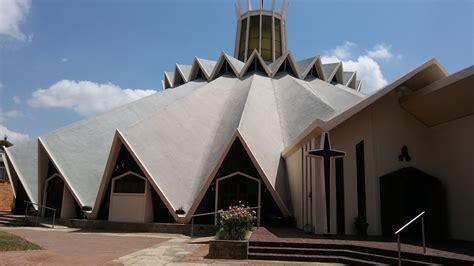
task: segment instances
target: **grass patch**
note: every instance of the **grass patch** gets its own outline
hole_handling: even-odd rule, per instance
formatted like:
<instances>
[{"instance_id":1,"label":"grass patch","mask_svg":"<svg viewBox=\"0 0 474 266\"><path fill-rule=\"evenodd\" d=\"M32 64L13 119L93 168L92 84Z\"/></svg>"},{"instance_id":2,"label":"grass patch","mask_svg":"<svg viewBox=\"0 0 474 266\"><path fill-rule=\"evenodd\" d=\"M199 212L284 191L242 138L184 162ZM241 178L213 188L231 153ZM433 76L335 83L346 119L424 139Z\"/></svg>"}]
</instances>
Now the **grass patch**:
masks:
<instances>
[{"instance_id":1,"label":"grass patch","mask_svg":"<svg viewBox=\"0 0 474 266\"><path fill-rule=\"evenodd\" d=\"M30 250L36 250L41 249L41 247L26 240L18 236L4 232L0 231L0 251L9 251Z\"/></svg>"}]
</instances>

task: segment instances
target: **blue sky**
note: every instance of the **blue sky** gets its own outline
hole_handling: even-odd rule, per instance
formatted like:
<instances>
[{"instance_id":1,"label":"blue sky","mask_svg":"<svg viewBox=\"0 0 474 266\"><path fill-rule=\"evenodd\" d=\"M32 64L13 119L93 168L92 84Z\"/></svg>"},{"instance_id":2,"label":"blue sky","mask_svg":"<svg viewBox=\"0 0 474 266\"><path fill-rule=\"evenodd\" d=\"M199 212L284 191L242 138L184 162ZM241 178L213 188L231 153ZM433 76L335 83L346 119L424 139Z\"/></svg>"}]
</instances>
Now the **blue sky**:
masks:
<instances>
[{"instance_id":1,"label":"blue sky","mask_svg":"<svg viewBox=\"0 0 474 266\"><path fill-rule=\"evenodd\" d=\"M221 0L195 1L107 0L103 1L81 0L60 1L56 0L0 0L0 135L7 134L14 143L34 137L111 108L160 90L163 71L173 71L175 63L191 64L194 56L209 59L217 59L221 51L233 55L236 24L234 1ZM287 23L288 48L297 60L320 54L326 62L342 59L346 65L359 71L363 79L366 93L370 93L379 87L394 80L432 57L436 57L451 74L473 64L474 58L473 49L474 0L407 1L372 0L368 1L345 1L323 0L313 1L289 0Z\"/></svg>"}]
</instances>

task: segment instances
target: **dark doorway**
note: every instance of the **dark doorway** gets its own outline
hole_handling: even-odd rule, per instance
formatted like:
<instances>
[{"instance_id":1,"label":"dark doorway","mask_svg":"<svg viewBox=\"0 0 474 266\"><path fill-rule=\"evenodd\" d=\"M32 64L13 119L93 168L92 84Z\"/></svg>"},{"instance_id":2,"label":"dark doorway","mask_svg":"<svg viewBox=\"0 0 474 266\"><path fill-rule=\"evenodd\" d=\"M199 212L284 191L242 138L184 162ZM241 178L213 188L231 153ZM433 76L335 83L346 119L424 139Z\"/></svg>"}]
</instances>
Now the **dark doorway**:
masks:
<instances>
[{"instance_id":1,"label":"dark doorway","mask_svg":"<svg viewBox=\"0 0 474 266\"><path fill-rule=\"evenodd\" d=\"M60 216L61 211L63 194L64 186L64 182L59 176L55 176L47 182L46 197L46 206L51 208L56 209L56 218L59 218ZM53 217L54 212L51 210L47 209L46 208L44 217Z\"/></svg>"},{"instance_id":2,"label":"dark doorway","mask_svg":"<svg viewBox=\"0 0 474 266\"><path fill-rule=\"evenodd\" d=\"M445 238L447 235L447 211L446 196L444 188L442 184L438 179L412 167L407 167L380 177L381 218L382 222L382 234L388 236L393 236L394 232L412 219L422 211L426 211L425 218L425 234L430 236L430 238ZM419 238L421 235L421 222L418 221L406 228L402 234Z\"/></svg>"},{"instance_id":3,"label":"dark doorway","mask_svg":"<svg viewBox=\"0 0 474 266\"><path fill-rule=\"evenodd\" d=\"M204 197L201 201L194 214L210 213L215 211L216 187L217 179L239 172L260 180L261 184L260 190L261 200L261 216L260 221L262 226L278 225L284 222L286 218L284 217L270 192L266 189L265 185L251 159L241 141L237 138L232 145L230 149L225 157ZM206 216L198 217L194 218L194 223L199 224L214 224L215 219L214 215L210 215ZM218 207L223 206L229 203L218 203ZM257 206L258 202L254 205L249 202L249 206ZM229 196L228 202L233 200ZM238 192L239 195L244 194L242 189L242 193ZM228 188L232 190L236 188ZM248 180L244 182L249 182Z\"/></svg>"},{"instance_id":4,"label":"dark doorway","mask_svg":"<svg viewBox=\"0 0 474 266\"><path fill-rule=\"evenodd\" d=\"M31 201L28 196L21 182L21 181L18 180L16 190L15 206L14 207L13 213L17 215L21 215L25 214L27 203L26 205L25 201Z\"/></svg>"},{"instance_id":5,"label":"dark doorway","mask_svg":"<svg viewBox=\"0 0 474 266\"><path fill-rule=\"evenodd\" d=\"M254 180L240 174L235 175L221 180L219 180L218 199L218 210L225 210L232 206L237 205L240 203L246 206L254 207L258 206L259 191L258 190L259 186L259 182L256 180Z\"/></svg>"}]
</instances>

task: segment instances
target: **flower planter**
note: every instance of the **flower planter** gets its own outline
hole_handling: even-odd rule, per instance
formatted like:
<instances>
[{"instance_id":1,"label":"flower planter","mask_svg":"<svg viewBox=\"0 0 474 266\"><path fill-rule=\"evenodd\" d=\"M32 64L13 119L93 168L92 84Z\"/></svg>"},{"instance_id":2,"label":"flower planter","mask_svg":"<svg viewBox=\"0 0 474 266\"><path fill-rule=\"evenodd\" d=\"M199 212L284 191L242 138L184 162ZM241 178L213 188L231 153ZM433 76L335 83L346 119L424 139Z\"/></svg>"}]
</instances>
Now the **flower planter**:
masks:
<instances>
[{"instance_id":1,"label":"flower planter","mask_svg":"<svg viewBox=\"0 0 474 266\"><path fill-rule=\"evenodd\" d=\"M244 259L248 259L248 254L249 240L211 240L209 243L209 252L208 257L211 259L236 259L240 260Z\"/></svg>"}]
</instances>

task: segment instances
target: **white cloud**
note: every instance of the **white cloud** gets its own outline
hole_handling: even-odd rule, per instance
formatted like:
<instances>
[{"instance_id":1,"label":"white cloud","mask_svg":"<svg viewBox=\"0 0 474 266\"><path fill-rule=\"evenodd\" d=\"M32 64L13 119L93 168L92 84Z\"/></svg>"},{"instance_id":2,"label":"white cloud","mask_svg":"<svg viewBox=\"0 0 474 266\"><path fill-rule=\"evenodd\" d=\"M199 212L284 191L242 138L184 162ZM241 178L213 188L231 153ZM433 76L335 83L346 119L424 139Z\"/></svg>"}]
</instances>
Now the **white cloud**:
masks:
<instances>
[{"instance_id":1,"label":"white cloud","mask_svg":"<svg viewBox=\"0 0 474 266\"><path fill-rule=\"evenodd\" d=\"M21 111L15 110L10 110L12 111L0 112L0 122L6 121L8 119L24 117L24 115Z\"/></svg>"},{"instance_id":2,"label":"white cloud","mask_svg":"<svg viewBox=\"0 0 474 266\"><path fill-rule=\"evenodd\" d=\"M373 49L366 52L366 54L357 56L357 59L351 59L352 55L351 48L355 46L355 44L347 41L342 45L338 46L329 53L321 57L322 63L327 63L342 62L344 71L357 71L357 79L362 80L362 91L365 93L371 93L383 87L388 83L381 70L380 64L376 60L383 59L389 59L393 57L393 55L390 50L392 46L384 44L376 44ZM400 54L396 57L402 56Z\"/></svg>"},{"instance_id":3,"label":"white cloud","mask_svg":"<svg viewBox=\"0 0 474 266\"><path fill-rule=\"evenodd\" d=\"M31 3L31 0L0 0L0 35L5 35L16 39L22 41L28 41L33 36L26 36L20 29L20 25L24 18L28 15Z\"/></svg>"},{"instance_id":4,"label":"white cloud","mask_svg":"<svg viewBox=\"0 0 474 266\"><path fill-rule=\"evenodd\" d=\"M0 82L0 89L3 89L4 88L4 84Z\"/></svg>"},{"instance_id":5,"label":"white cloud","mask_svg":"<svg viewBox=\"0 0 474 266\"><path fill-rule=\"evenodd\" d=\"M356 61L350 60L343 62L343 67L345 71L357 71L357 79L360 79L362 82L362 91L365 93L371 93L385 86L388 82L384 77L381 70L380 65L373 59L367 55L363 55L358 57Z\"/></svg>"},{"instance_id":6,"label":"white cloud","mask_svg":"<svg viewBox=\"0 0 474 266\"><path fill-rule=\"evenodd\" d=\"M20 104L21 102L21 98L18 96L13 96L12 99L15 104Z\"/></svg>"},{"instance_id":7,"label":"white cloud","mask_svg":"<svg viewBox=\"0 0 474 266\"><path fill-rule=\"evenodd\" d=\"M393 55L390 50L391 49L391 45L382 44L378 44L371 50L367 51L367 56L368 56L374 59L390 59L394 56Z\"/></svg>"},{"instance_id":8,"label":"white cloud","mask_svg":"<svg viewBox=\"0 0 474 266\"><path fill-rule=\"evenodd\" d=\"M67 62L68 60L68 58L63 57L63 59L62 57L60 61L63 63Z\"/></svg>"},{"instance_id":9,"label":"white cloud","mask_svg":"<svg viewBox=\"0 0 474 266\"><path fill-rule=\"evenodd\" d=\"M350 58L351 54L351 50L355 45L354 43L346 41L344 44L338 46L337 45L335 49L331 50L331 52L330 54L337 58L344 59Z\"/></svg>"},{"instance_id":10,"label":"white cloud","mask_svg":"<svg viewBox=\"0 0 474 266\"><path fill-rule=\"evenodd\" d=\"M155 90L127 89L123 89L116 85L109 83L105 84L101 84L88 81L79 81L63 80L54 84L47 89L40 89L33 92L32 97L28 100L28 104L32 107L41 108L64 108L71 109L82 116L88 116L106 111L110 109L133 101L149 95L155 93Z\"/></svg>"},{"instance_id":11,"label":"white cloud","mask_svg":"<svg viewBox=\"0 0 474 266\"><path fill-rule=\"evenodd\" d=\"M3 139L4 136L7 136L9 141L14 144L18 144L18 143L26 141L30 138L29 135L17 132L10 130L5 126L1 124L0 125L0 137Z\"/></svg>"}]
</instances>

